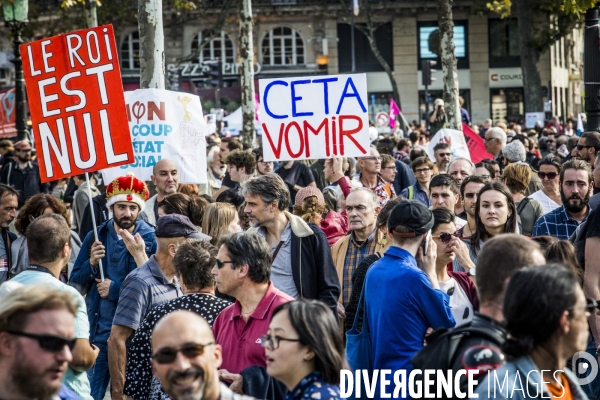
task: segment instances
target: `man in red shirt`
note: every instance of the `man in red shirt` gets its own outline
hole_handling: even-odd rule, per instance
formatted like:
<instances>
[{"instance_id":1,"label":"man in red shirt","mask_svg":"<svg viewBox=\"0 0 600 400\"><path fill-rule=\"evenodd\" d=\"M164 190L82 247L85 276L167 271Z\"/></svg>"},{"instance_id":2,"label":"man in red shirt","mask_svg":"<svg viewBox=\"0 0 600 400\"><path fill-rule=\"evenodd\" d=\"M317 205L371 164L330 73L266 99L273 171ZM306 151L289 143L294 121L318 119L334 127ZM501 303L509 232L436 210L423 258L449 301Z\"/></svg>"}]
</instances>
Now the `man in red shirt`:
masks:
<instances>
[{"instance_id":1,"label":"man in red shirt","mask_svg":"<svg viewBox=\"0 0 600 400\"><path fill-rule=\"evenodd\" d=\"M217 344L222 346L223 362L219 371L220 379L231 383L230 389L235 392L250 395L257 394L248 392L247 382L252 376L261 375L266 378L266 359L264 350L261 345L260 336L267 332L273 310L279 305L295 299L277 289L270 280L272 258L269 246L263 237L256 233L243 232L230 235L224 238L217 257L217 264L212 271L219 291L235 298L235 303L222 311L213 324L213 330ZM248 367L252 367L251 372L243 373ZM257 379L262 382L269 379ZM253 389L257 389L256 385L252 385Z\"/></svg>"}]
</instances>

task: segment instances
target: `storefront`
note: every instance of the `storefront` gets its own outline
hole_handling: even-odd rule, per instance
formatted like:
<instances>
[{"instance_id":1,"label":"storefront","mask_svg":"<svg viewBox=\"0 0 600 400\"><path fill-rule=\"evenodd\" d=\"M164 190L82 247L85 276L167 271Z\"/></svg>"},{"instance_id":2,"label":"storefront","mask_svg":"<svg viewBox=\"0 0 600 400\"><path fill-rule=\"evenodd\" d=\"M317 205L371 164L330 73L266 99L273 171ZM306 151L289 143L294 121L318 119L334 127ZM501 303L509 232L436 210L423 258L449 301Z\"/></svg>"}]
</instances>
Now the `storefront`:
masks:
<instances>
[{"instance_id":1,"label":"storefront","mask_svg":"<svg viewBox=\"0 0 600 400\"><path fill-rule=\"evenodd\" d=\"M515 121L520 121L524 115L524 102L522 72L520 67L513 67L511 68L489 68L489 75L491 118L494 123L501 122L505 123Z\"/></svg>"}]
</instances>

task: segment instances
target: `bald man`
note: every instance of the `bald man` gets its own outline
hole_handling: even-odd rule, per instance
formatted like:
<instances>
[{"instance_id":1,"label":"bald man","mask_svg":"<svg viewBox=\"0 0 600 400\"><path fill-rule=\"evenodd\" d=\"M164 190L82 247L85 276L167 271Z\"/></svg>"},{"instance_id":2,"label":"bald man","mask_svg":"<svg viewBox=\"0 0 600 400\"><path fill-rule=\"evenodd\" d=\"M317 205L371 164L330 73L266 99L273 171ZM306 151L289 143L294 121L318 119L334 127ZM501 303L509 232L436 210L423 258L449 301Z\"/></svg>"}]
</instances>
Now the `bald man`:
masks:
<instances>
[{"instance_id":1,"label":"bald man","mask_svg":"<svg viewBox=\"0 0 600 400\"><path fill-rule=\"evenodd\" d=\"M221 399L248 400L253 399L252 397L235 394L224 384L219 381L218 369L222 362L222 353L221 346L216 343L211 329L207 322L196 313L184 310L178 310L166 316L159 321L152 334L152 365L153 373L159 380L165 392L174 400L216 400Z\"/></svg>"},{"instance_id":2,"label":"bald man","mask_svg":"<svg viewBox=\"0 0 600 400\"><path fill-rule=\"evenodd\" d=\"M147 200L145 210L140 213L140 218L155 227L158 217L158 203L167 195L177 192L179 181L179 177L177 167L173 161L168 159L162 159L153 167L153 175L151 175L152 183L156 186L157 194Z\"/></svg>"}]
</instances>

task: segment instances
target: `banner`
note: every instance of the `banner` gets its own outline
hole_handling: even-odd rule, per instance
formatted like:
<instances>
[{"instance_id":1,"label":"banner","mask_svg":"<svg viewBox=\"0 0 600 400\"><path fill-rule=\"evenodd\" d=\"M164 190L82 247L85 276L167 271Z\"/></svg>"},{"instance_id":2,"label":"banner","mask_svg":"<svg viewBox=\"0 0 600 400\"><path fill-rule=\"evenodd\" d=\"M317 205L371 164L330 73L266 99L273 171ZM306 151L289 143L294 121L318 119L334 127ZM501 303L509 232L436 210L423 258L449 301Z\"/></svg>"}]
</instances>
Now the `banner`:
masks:
<instances>
[{"instance_id":1,"label":"banner","mask_svg":"<svg viewBox=\"0 0 600 400\"><path fill-rule=\"evenodd\" d=\"M452 160L459 158L463 158L472 159L464 137L463 133L457 130L443 128L439 130L425 147L427 154L431 160L435 163L434 148L438 143L446 143L451 147L452 153Z\"/></svg>"},{"instance_id":2,"label":"banner","mask_svg":"<svg viewBox=\"0 0 600 400\"><path fill-rule=\"evenodd\" d=\"M471 157L471 161L476 164L486 159L494 159L493 155L487 152L485 145L484 139L481 138L476 131L474 131L471 127L464 123L462 125L464 137L466 141Z\"/></svg>"},{"instance_id":3,"label":"banner","mask_svg":"<svg viewBox=\"0 0 600 400\"><path fill-rule=\"evenodd\" d=\"M13 88L0 94L0 138L5 138L17 136L16 125L16 104L15 89Z\"/></svg>"},{"instance_id":4,"label":"banner","mask_svg":"<svg viewBox=\"0 0 600 400\"><path fill-rule=\"evenodd\" d=\"M577 118L576 133L577 136L581 136L581 135L584 131L582 116L585 116L585 114L583 114L579 113Z\"/></svg>"},{"instance_id":5,"label":"banner","mask_svg":"<svg viewBox=\"0 0 600 400\"><path fill-rule=\"evenodd\" d=\"M42 182L49 181L133 162L133 151L129 134L118 55L112 25L98 27L64 34L24 44L20 47L29 105Z\"/></svg>"},{"instance_id":6,"label":"banner","mask_svg":"<svg viewBox=\"0 0 600 400\"><path fill-rule=\"evenodd\" d=\"M205 132L207 127L203 114L199 97L191 94L157 89L141 89L133 91L125 92L125 96L128 124L134 151L135 159L133 163L115 168L111 168L103 171L104 180L108 182L131 171L141 180L149 181L153 172L153 168L160 159L169 159L176 164L179 176L179 182L197 184L207 182L206 146Z\"/></svg>"},{"instance_id":7,"label":"banner","mask_svg":"<svg viewBox=\"0 0 600 400\"><path fill-rule=\"evenodd\" d=\"M260 92L260 112L264 161L280 161L310 159L323 159L336 156L355 157L366 156L369 152L369 124L367 108L368 104L366 74L354 74L268 79L259 80Z\"/></svg>"},{"instance_id":8,"label":"banner","mask_svg":"<svg viewBox=\"0 0 600 400\"><path fill-rule=\"evenodd\" d=\"M544 126L545 114L544 112L531 112L525 114L525 128L530 129L532 129L536 127L536 123L539 121L542 127Z\"/></svg>"}]
</instances>

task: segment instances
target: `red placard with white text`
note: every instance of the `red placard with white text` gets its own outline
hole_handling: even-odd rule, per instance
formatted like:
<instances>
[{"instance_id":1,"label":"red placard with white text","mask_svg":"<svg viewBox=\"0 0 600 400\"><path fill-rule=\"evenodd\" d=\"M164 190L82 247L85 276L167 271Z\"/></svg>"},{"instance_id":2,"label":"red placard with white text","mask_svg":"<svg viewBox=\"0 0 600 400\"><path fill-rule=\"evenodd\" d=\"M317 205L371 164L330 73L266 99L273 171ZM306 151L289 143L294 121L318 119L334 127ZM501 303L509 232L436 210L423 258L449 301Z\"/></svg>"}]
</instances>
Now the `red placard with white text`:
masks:
<instances>
[{"instance_id":1,"label":"red placard with white text","mask_svg":"<svg viewBox=\"0 0 600 400\"><path fill-rule=\"evenodd\" d=\"M24 44L20 48L31 116L42 182L46 182L66 177L132 163L134 157L125 104L117 52L112 24L73 32Z\"/></svg>"}]
</instances>

